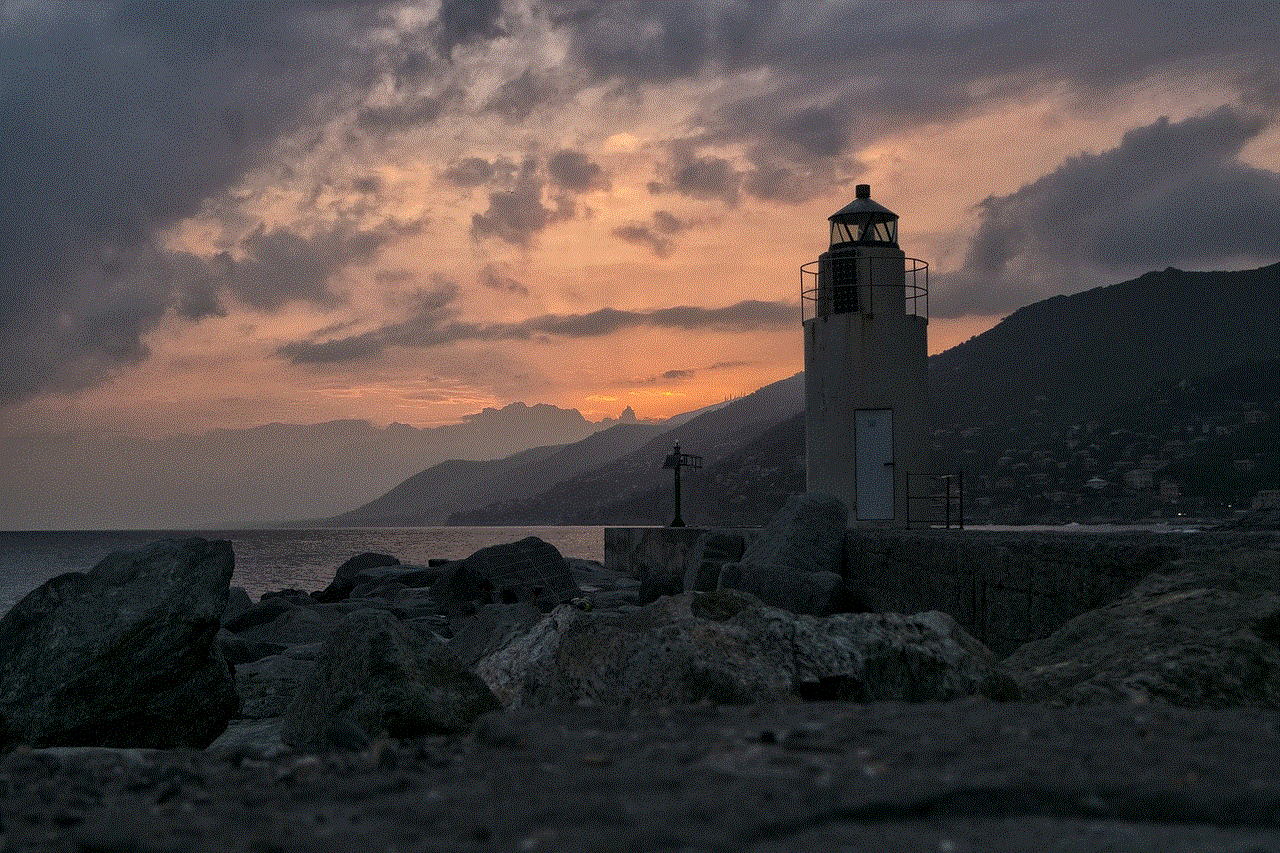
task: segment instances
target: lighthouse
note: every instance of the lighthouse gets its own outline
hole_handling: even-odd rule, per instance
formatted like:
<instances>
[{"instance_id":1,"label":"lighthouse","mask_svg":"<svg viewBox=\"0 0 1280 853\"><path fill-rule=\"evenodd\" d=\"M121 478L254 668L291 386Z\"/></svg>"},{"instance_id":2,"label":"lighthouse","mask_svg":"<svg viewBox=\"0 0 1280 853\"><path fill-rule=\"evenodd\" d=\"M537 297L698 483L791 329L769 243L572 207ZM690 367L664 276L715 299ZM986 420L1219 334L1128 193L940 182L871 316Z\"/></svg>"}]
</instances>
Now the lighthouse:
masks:
<instances>
[{"instance_id":1,"label":"lighthouse","mask_svg":"<svg viewBox=\"0 0 1280 853\"><path fill-rule=\"evenodd\" d=\"M898 244L898 216L872 199L869 184L858 184L853 201L829 217L829 248L816 260L801 266L801 296L805 362L807 491L836 495L846 503L850 525L904 526L910 521L925 521L926 507L909 505L909 483L929 473L927 367L928 267L923 261L906 257Z\"/></svg>"}]
</instances>

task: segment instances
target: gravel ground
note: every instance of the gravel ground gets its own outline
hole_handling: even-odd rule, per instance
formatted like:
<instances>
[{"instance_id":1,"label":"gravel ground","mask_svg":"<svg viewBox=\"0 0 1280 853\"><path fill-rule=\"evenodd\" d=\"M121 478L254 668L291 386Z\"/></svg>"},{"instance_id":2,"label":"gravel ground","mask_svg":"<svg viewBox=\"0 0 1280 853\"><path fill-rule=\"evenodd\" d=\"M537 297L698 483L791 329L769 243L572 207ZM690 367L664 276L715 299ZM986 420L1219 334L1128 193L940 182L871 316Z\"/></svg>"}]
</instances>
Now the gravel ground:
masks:
<instances>
[{"instance_id":1,"label":"gravel ground","mask_svg":"<svg viewBox=\"0 0 1280 853\"><path fill-rule=\"evenodd\" d=\"M365 751L315 755L118 750L25 750L0 758L0 848L6 851L672 851L1043 851L1280 851L1280 720L1274 712L1135 706L1058 707L974 700L943 704L794 703L747 707L685 706L651 711L582 707L489 714L470 736L376 743Z\"/></svg>"}]
</instances>

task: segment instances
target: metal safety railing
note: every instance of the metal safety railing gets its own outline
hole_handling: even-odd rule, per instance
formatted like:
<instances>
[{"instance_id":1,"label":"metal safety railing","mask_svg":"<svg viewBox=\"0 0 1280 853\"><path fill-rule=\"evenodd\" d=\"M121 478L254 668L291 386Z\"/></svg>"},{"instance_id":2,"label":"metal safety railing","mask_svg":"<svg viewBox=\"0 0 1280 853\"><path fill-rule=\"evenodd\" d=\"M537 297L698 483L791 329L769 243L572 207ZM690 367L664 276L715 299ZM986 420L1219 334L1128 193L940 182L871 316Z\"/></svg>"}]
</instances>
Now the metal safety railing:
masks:
<instances>
[{"instance_id":1,"label":"metal safety railing","mask_svg":"<svg viewBox=\"0 0 1280 853\"><path fill-rule=\"evenodd\" d=\"M819 286L819 269L822 261L812 261L800 266L802 323L817 316L827 316L832 313L840 313L836 305L856 305L855 310L873 314L877 306L889 308L891 300L901 299L904 313L928 319L928 263L911 257L902 259L900 271L898 258L878 256L857 256L835 259L851 266L854 282L833 283L821 293Z\"/></svg>"},{"instance_id":2,"label":"metal safety railing","mask_svg":"<svg viewBox=\"0 0 1280 853\"><path fill-rule=\"evenodd\" d=\"M962 470L953 473L933 474L919 474L905 473L907 491L905 524L909 528L912 522L913 502L918 508L922 502L930 509L917 514L917 523L933 526L940 523L948 529L954 525L960 529L964 529L964 479Z\"/></svg>"}]
</instances>

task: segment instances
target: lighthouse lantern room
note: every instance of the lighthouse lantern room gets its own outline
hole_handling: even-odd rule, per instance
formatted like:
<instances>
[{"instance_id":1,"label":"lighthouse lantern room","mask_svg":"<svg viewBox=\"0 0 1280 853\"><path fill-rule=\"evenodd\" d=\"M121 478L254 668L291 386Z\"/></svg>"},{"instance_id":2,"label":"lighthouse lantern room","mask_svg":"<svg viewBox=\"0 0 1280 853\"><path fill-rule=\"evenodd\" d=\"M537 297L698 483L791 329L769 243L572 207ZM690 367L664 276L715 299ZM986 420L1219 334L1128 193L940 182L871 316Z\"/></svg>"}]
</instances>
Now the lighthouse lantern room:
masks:
<instances>
[{"instance_id":1,"label":"lighthouse lantern room","mask_svg":"<svg viewBox=\"0 0 1280 853\"><path fill-rule=\"evenodd\" d=\"M853 525L899 525L928 519L923 507L908 507L911 476L929 473L927 366L928 264L906 256L898 245L898 215L872 200L868 184L859 184L853 201L830 216L830 246L818 259L801 267L801 295L806 377L806 474L808 491L832 494L845 501Z\"/></svg>"}]
</instances>

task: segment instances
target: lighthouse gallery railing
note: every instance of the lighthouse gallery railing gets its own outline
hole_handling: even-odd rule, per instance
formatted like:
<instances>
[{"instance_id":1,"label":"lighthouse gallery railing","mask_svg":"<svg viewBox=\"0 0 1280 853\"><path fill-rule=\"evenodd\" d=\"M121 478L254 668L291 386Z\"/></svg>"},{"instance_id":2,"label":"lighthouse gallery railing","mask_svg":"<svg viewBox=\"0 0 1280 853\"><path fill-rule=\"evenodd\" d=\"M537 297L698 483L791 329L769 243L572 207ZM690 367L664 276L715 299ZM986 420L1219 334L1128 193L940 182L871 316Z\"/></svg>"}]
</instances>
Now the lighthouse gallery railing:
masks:
<instances>
[{"instance_id":1,"label":"lighthouse gallery railing","mask_svg":"<svg viewBox=\"0 0 1280 853\"><path fill-rule=\"evenodd\" d=\"M928 319L928 263L922 260L908 257L903 259L903 284L898 283L896 269L886 268L890 263L896 267L897 259L872 256L856 258L856 283L834 286L829 299L819 299L818 272L820 261L812 261L800 266L802 322L817 316L831 314L831 306L844 301L838 297L848 291L852 304L865 305L867 313L873 313L878 304L887 307L890 300L902 298L904 313ZM865 299L859 299L859 293L865 295Z\"/></svg>"}]
</instances>

